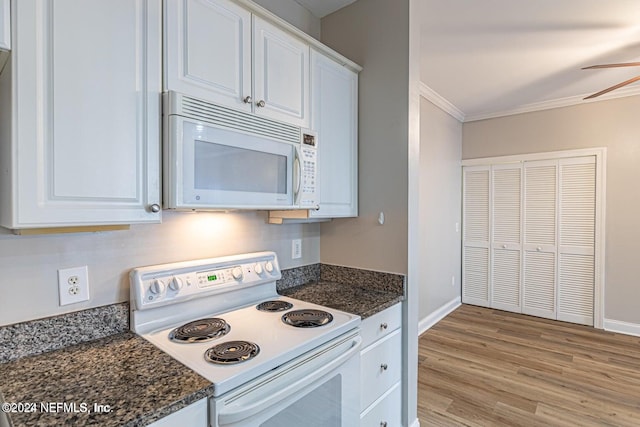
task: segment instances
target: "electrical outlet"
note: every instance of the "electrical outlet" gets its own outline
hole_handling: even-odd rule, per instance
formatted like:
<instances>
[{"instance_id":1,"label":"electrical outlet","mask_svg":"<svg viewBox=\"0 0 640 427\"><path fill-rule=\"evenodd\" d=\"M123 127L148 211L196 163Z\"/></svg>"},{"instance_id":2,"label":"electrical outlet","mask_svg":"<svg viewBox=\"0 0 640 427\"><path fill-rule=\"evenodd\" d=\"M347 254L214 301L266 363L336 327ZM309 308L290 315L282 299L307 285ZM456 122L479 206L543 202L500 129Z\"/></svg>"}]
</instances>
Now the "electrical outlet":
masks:
<instances>
[{"instance_id":1,"label":"electrical outlet","mask_svg":"<svg viewBox=\"0 0 640 427\"><path fill-rule=\"evenodd\" d=\"M302 257L302 248L301 239L293 239L292 242L292 259L298 259Z\"/></svg>"},{"instance_id":2,"label":"electrical outlet","mask_svg":"<svg viewBox=\"0 0 640 427\"><path fill-rule=\"evenodd\" d=\"M81 267L77 267L58 270L59 302L61 306L89 300L88 268L86 265Z\"/></svg>"}]
</instances>

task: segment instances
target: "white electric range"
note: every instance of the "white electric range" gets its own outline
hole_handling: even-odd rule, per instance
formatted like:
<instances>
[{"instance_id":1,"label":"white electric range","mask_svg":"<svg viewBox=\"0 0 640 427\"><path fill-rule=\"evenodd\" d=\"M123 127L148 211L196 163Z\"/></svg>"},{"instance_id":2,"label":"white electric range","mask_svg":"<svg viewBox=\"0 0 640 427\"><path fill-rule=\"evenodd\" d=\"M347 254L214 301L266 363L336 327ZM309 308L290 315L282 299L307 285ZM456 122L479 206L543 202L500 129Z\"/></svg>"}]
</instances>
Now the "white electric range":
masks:
<instances>
[{"instance_id":1,"label":"white electric range","mask_svg":"<svg viewBox=\"0 0 640 427\"><path fill-rule=\"evenodd\" d=\"M130 273L131 293L131 329L214 384L214 393L209 406L209 423L212 427L227 426L328 426L343 427L357 425L359 409L359 352L361 340L359 336L360 316L278 295L275 283L281 276L276 254L271 251L183 262L136 268Z\"/></svg>"}]
</instances>

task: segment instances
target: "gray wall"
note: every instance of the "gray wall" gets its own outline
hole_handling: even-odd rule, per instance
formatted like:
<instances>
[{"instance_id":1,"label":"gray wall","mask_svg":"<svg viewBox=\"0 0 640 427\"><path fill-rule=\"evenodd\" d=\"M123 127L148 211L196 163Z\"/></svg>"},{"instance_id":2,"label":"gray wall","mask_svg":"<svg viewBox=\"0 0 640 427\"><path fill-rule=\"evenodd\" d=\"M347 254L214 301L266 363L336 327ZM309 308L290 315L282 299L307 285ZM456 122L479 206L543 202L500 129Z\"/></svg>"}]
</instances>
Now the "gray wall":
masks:
<instances>
[{"instance_id":1,"label":"gray wall","mask_svg":"<svg viewBox=\"0 0 640 427\"><path fill-rule=\"evenodd\" d=\"M293 0L252 0L256 3L275 14L286 21L315 38L319 40L321 27L319 18L315 17L311 12Z\"/></svg>"},{"instance_id":2,"label":"gray wall","mask_svg":"<svg viewBox=\"0 0 640 427\"><path fill-rule=\"evenodd\" d=\"M2 294L0 301L0 326L129 300L129 269L139 266L265 250L276 250L282 268L319 263L319 228L318 224L302 225L266 225L266 212L232 213L180 213L164 211L162 224L132 225L130 230L105 232L31 236L16 236L0 230L0 287ZM87 265L89 273L90 301L59 307L58 300L57 269ZM295 237L303 240L303 258L291 260L291 241Z\"/></svg>"},{"instance_id":3,"label":"gray wall","mask_svg":"<svg viewBox=\"0 0 640 427\"><path fill-rule=\"evenodd\" d=\"M419 256L420 266L419 319L424 319L446 304L460 297L461 269L461 236L455 225L461 222L461 172L462 124L457 120L422 97L420 109L421 116L420 171L419 189L420 193L420 252Z\"/></svg>"},{"instance_id":4,"label":"gray wall","mask_svg":"<svg viewBox=\"0 0 640 427\"><path fill-rule=\"evenodd\" d=\"M408 196L408 92L409 56L408 1L360 0L322 19L322 42L364 67L359 77L359 217L351 219L338 219L322 225L321 261L327 263L406 274L407 270ZM377 221L380 212L384 212L387 222L380 226Z\"/></svg>"},{"instance_id":5,"label":"gray wall","mask_svg":"<svg viewBox=\"0 0 640 427\"><path fill-rule=\"evenodd\" d=\"M607 147L605 273L605 319L640 324L640 287L638 283L640 268L638 243L640 239L640 224L638 220L640 209L640 192L638 188L640 177L640 96L623 98L481 121L465 123L463 127L463 159L595 147Z\"/></svg>"}]
</instances>

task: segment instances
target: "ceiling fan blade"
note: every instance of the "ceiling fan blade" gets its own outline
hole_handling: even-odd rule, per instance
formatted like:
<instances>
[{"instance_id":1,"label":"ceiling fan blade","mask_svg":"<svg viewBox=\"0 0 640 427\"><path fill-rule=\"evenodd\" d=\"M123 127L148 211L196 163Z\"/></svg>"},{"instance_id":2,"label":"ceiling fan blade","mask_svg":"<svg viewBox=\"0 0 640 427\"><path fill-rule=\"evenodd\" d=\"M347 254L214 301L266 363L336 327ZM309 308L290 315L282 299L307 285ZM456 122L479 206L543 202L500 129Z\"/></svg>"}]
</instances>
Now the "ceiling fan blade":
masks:
<instances>
[{"instance_id":1,"label":"ceiling fan blade","mask_svg":"<svg viewBox=\"0 0 640 427\"><path fill-rule=\"evenodd\" d=\"M635 77L628 80L618 84L605 89L599 92L593 94L587 97L583 98L583 100L586 100L594 98L604 94L622 87L632 83L640 80L640 75Z\"/></svg>"},{"instance_id":2,"label":"ceiling fan blade","mask_svg":"<svg viewBox=\"0 0 640 427\"><path fill-rule=\"evenodd\" d=\"M582 69L584 70L589 69L593 69L610 68L625 67L640 66L640 62L629 62L627 63L603 64L584 67Z\"/></svg>"}]
</instances>

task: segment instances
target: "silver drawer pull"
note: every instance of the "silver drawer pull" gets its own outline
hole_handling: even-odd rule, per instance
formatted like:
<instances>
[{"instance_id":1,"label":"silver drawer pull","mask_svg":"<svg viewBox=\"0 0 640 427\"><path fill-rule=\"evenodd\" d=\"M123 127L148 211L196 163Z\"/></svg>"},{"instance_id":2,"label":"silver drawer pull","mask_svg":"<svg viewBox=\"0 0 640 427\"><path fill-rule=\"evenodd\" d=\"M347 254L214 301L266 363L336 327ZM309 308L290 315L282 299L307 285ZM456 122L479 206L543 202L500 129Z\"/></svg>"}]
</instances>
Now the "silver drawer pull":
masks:
<instances>
[{"instance_id":1,"label":"silver drawer pull","mask_svg":"<svg viewBox=\"0 0 640 427\"><path fill-rule=\"evenodd\" d=\"M261 100L256 103L257 107L264 107L266 106L266 102L263 100Z\"/></svg>"},{"instance_id":2,"label":"silver drawer pull","mask_svg":"<svg viewBox=\"0 0 640 427\"><path fill-rule=\"evenodd\" d=\"M387 422L385 421L381 421L380 423L380 427L387 427Z\"/></svg>"},{"instance_id":3,"label":"silver drawer pull","mask_svg":"<svg viewBox=\"0 0 640 427\"><path fill-rule=\"evenodd\" d=\"M388 365L386 364L381 364L380 366L381 370L386 371L388 369Z\"/></svg>"},{"instance_id":4,"label":"silver drawer pull","mask_svg":"<svg viewBox=\"0 0 640 427\"><path fill-rule=\"evenodd\" d=\"M386 323L381 323L380 325L380 329L382 330L386 330L388 328L388 324Z\"/></svg>"},{"instance_id":5,"label":"silver drawer pull","mask_svg":"<svg viewBox=\"0 0 640 427\"><path fill-rule=\"evenodd\" d=\"M252 99L251 96L247 96L243 98L243 102L246 104L248 104L252 103Z\"/></svg>"}]
</instances>

